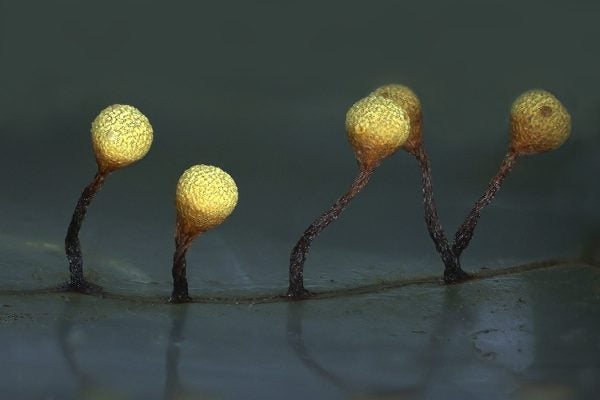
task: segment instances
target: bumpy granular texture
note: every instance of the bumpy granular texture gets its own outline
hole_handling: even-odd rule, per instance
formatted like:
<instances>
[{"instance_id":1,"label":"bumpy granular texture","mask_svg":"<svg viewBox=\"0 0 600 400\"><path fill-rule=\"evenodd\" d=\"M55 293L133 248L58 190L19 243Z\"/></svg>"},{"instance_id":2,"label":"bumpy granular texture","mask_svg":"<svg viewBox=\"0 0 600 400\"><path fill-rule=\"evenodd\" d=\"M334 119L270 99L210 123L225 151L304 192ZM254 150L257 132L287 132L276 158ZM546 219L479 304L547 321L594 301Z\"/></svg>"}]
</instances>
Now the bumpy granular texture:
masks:
<instances>
[{"instance_id":1,"label":"bumpy granular texture","mask_svg":"<svg viewBox=\"0 0 600 400\"><path fill-rule=\"evenodd\" d=\"M179 224L190 234L196 234L212 228L222 223L232 212L237 204L238 196L237 186L231 176L217 167L206 165L195 165L185 171L181 176L178 183L176 193L176 205Z\"/></svg>"},{"instance_id":2,"label":"bumpy granular texture","mask_svg":"<svg viewBox=\"0 0 600 400\"><path fill-rule=\"evenodd\" d=\"M514 102L511 109L511 145L514 151L520 154L535 154L555 149L561 146L569 137L571 129L571 118L568 112L558 99L549 92L537 89L528 91L519 96Z\"/></svg>"},{"instance_id":3,"label":"bumpy granular texture","mask_svg":"<svg viewBox=\"0 0 600 400\"><path fill-rule=\"evenodd\" d=\"M101 111L92 124L91 132L93 145L97 161L101 169L114 170L128 165L144 157L150 149L153 138L153 129L148 119L139 110L132 106L116 104L108 107Z\"/></svg>"},{"instance_id":4,"label":"bumpy granular texture","mask_svg":"<svg viewBox=\"0 0 600 400\"><path fill-rule=\"evenodd\" d=\"M377 95L392 100L405 110L410 119L411 128L409 136L403 146L405 149L413 151L422 144L421 129L422 114L420 102L415 93L409 88L403 85L397 84L388 84L378 88L370 94L373 95Z\"/></svg>"},{"instance_id":5,"label":"bumpy granular texture","mask_svg":"<svg viewBox=\"0 0 600 400\"><path fill-rule=\"evenodd\" d=\"M408 114L392 100L379 96L370 96L360 100L349 109L346 116L346 124L349 140L355 151L358 161L364 165L373 165L395 152L407 140L410 129L410 120Z\"/></svg>"}]
</instances>

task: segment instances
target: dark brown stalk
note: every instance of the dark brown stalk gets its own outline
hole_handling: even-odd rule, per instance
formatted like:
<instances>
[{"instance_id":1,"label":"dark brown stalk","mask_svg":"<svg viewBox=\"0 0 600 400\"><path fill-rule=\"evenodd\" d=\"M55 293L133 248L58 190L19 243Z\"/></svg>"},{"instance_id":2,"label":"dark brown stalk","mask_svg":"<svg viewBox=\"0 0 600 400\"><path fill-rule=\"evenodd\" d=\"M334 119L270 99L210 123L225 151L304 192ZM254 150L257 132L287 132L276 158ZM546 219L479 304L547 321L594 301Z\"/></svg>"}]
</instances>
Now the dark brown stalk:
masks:
<instances>
[{"instance_id":1,"label":"dark brown stalk","mask_svg":"<svg viewBox=\"0 0 600 400\"><path fill-rule=\"evenodd\" d=\"M434 199L430 164L427 153L421 144L411 151L418 161L421 172L422 189L425 220L428 231L431 238L435 245L437 252L440 254L445 267L444 272L444 281L447 283L457 282L468 278L470 276L466 272L462 270L459 259L453 252L439 219Z\"/></svg>"},{"instance_id":2,"label":"dark brown stalk","mask_svg":"<svg viewBox=\"0 0 600 400\"><path fill-rule=\"evenodd\" d=\"M459 258L468 245L473 236L478 220L483 209L489 205L501 187L502 183L513 167L519 155L514 150L510 149L505 156L497 174L493 177L483 195L478 199L473 208L455 235L454 242L452 248L453 253Z\"/></svg>"},{"instance_id":3,"label":"dark brown stalk","mask_svg":"<svg viewBox=\"0 0 600 400\"><path fill-rule=\"evenodd\" d=\"M170 303L186 303L191 301L191 298L188 293L188 284L186 274L186 269L187 265L186 260L186 252L197 235L192 235L185 232L181 229L181 224L177 224L175 239L175 250L173 258L172 276L173 278L173 290L170 299Z\"/></svg>"},{"instance_id":4,"label":"dark brown stalk","mask_svg":"<svg viewBox=\"0 0 600 400\"><path fill-rule=\"evenodd\" d=\"M89 293L101 291L100 287L86 281L83 274L83 260L79 238L78 236L89 205L97 192L102 188L105 179L110 172L98 170L90 184L86 186L81 195L74 210L72 217L65 239L65 249L67 258L69 263L70 279L63 287L65 290L83 293Z\"/></svg>"},{"instance_id":5,"label":"dark brown stalk","mask_svg":"<svg viewBox=\"0 0 600 400\"><path fill-rule=\"evenodd\" d=\"M311 245L314 238L330 224L338 218L352 199L365 187L373 173L377 165L369 166L363 166L361 165L357 176L346 193L339 198L331 207L311 224L304 232L302 236L294 247L290 256L289 277L289 286L287 296L293 298L301 298L309 295L309 293L304 287L303 273L304 269L304 264Z\"/></svg>"}]
</instances>

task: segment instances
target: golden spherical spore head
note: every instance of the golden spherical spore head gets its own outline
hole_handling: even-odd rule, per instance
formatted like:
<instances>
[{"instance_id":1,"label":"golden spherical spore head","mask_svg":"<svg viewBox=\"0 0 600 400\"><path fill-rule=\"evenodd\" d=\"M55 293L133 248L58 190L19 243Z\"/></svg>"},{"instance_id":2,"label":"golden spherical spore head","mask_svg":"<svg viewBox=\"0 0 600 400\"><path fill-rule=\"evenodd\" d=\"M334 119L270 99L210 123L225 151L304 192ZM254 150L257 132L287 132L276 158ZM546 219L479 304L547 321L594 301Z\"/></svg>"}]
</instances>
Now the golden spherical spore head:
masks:
<instances>
[{"instance_id":1,"label":"golden spherical spore head","mask_svg":"<svg viewBox=\"0 0 600 400\"><path fill-rule=\"evenodd\" d=\"M407 113L395 101L379 96L368 96L355 103L348 111L346 117L346 128L350 142L355 151L356 157L363 167L372 167L377 165L381 160L395 152L408 139L410 128L410 119Z\"/></svg>"},{"instance_id":2,"label":"golden spherical spore head","mask_svg":"<svg viewBox=\"0 0 600 400\"><path fill-rule=\"evenodd\" d=\"M519 154L534 154L548 151L558 148L567 140L571 130L571 118L567 110L555 96L544 90L537 89L527 91L519 96L514 102L511 109L510 123L511 135L511 148Z\"/></svg>"},{"instance_id":3,"label":"golden spherical spore head","mask_svg":"<svg viewBox=\"0 0 600 400\"><path fill-rule=\"evenodd\" d=\"M91 133L93 146L99 168L108 171L112 171L126 166L144 157L150 149L153 138L153 130L148 118L133 106L128 105L114 104L102 110L92 123Z\"/></svg>"},{"instance_id":4,"label":"golden spherical spore head","mask_svg":"<svg viewBox=\"0 0 600 400\"><path fill-rule=\"evenodd\" d=\"M394 101L407 112L409 116L411 127L409 136L402 147L408 151L415 151L422 143L422 138L421 134L422 130L422 114L420 102L417 96L411 89L406 86L398 84L388 84L381 86L371 93L371 95L377 95Z\"/></svg>"},{"instance_id":5,"label":"golden spherical spore head","mask_svg":"<svg viewBox=\"0 0 600 400\"><path fill-rule=\"evenodd\" d=\"M184 171L178 182L176 192L176 202L177 216L180 226L186 233L194 235L206 231L219 225L231 214L237 204L238 192L235 182L231 176L218 167L207 165L195 165Z\"/></svg>"}]
</instances>

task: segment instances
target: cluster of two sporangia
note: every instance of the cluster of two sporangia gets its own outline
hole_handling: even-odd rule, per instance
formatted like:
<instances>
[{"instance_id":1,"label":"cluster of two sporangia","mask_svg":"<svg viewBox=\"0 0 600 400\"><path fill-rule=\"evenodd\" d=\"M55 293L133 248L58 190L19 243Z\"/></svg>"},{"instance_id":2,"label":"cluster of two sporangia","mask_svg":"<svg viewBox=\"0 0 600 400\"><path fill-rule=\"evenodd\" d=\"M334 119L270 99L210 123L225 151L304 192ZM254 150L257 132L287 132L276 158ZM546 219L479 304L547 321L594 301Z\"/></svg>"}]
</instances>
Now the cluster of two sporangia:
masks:
<instances>
[{"instance_id":1,"label":"cluster of two sporangia","mask_svg":"<svg viewBox=\"0 0 600 400\"><path fill-rule=\"evenodd\" d=\"M481 212L492 200L515 163L520 156L550 151L562 145L571 133L571 119L566 109L551 93L541 90L530 90L518 97L512 105L510 116L510 141L507 153L499 169L456 233L451 245L440 222L435 205L429 161L422 141L422 118L420 102L414 92L405 86L390 84L379 88L353 105L346 114L346 130L358 162L358 174L348 191L306 229L290 255L288 297L296 299L311 295L303 285L304 264L314 238L341 214L349 203L366 185L375 170L384 159L403 149L415 157L421 170L423 201L426 226L445 267L443 280L447 283L459 282L470 277L460 266L460 256L471 240ZM95 193L100 189L107 175L142 158L149 150L153 136L152 128L147 118L136 108L126 105L113 105L103 110L92 123L92 140L99 169L93 180L84 190L76 206L65 241L71 276L64 289L87 293L100 289L84 279L78 234L88 206ZM195 237L220 224L230 215L237 203L238 194L235 182L227 173L214 166L195 165L184 172L177 183L176 198L177 217L173 263L173 289L171 301L176 303L190 301L186 276L186 252Z\"/></svg>"},{"instance_id":2,"label":"cluster of two sporangia","mask_svg":"<svg viewBox=\"0 0 600 400\"><path fill-rule=\"evenodd\" d=\"M86 281L83 274L83 263L78 234L88 206L94 196L101 188L105 178L112 172L138 161L148 153L153 140L153 130L148 118L133 106L116 104L108 107L101 111L92 124L91 135L98 168L97 172L93 180L84 190L76 206L65 240L65 246L70 269L70 281L65 284L66 290L88 293L101 290L98 286ZM221 224L231 213L237 204L238 196L237 186L231 176L218 167L207 165L194 165L183 173L178 182L176 192L176 204L177 216L175 242L176 246L172 272L174 284L171 302L189 302L185 255L193 239L202 233Z\"/></svg>"}]
</instances>

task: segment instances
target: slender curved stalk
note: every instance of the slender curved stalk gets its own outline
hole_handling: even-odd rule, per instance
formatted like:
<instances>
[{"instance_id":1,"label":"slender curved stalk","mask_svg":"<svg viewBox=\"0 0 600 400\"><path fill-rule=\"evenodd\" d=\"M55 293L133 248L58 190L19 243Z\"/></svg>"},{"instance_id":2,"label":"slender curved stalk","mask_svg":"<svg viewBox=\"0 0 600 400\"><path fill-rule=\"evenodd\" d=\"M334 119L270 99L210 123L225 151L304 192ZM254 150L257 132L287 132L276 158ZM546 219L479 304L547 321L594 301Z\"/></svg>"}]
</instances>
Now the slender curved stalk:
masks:
<instances>
[{"instance_id":1,"label":"slender curved stalk","mask_svg":"<svg viewBox=\"0 0 600 400\"><path fill-rule=\"evenodd\" d=\"M175 251L173 257L172 278L173 276L173 290L170 298L170 302L175 303L184 303L192 301L188 291L188 284L186 274L187 265L186 258L186 254L192 242L197 235L191 235L185 232L181 229L181 225L177 223L175 238Z\"/></svg>"},{"instance_id":2,"label":"slender curved stalk","mask_svg":"<svg viewBox=\"0 0 600 400\"><path fill-rule=\"evenodd\" d=\"M98 286L90 283L85 280L83 273L83 258L79 239L78 235L86 215L87 209L96 194L100 191L109 172L101 170L98 170L90 184L84 189L77 203L72 216L65 239L65 249L67 258L69 263L70 281L65 284L64 289L84 293L94 292L102 289Z\"/></svg>"},{"instance_id":3,"label":"slender curved stalk","mask_svg":"<svg viewBox=\"0 0 600 400\"><path fill-rule=\"evenodd\" d=\"M444 272L444 282L451 283L466 279L469 275L461 268L459 257L455 255L449 244L448 240L439 219L433 193L433 188L429 158L423 146L419 145L411 152L418 161L421 172L422 190L425 221L430 236L435 245L437 252L440 254L445 267Z\"/></svg>"},{"instance_id":4,"label":"slender curved stalk","mask_svg":"<svg viewBox=\"0 0 600 400\"><path fill-rule=\"evenodd\" d=\"M482 196L476 202L470 213L456 233L452 247L452 252L459 258L468 245L473 236L474 232L482 211L485 207L489 205L499 190L505 178L509 174L517 160L519 155L513 149L509 149L503 160L497 173L491 180Z\"/></svg>"},{"instance_id":5,"label":"slender curved stalk","mask_svg":"<svg viewBox=\"0 0 600 400\"><path fill-rule=\"evenodd\" d=\"M361 166L359 168L358 174L346 193L339 198L330 208L313 222L305 231L293 249L290 256L288 297L295 298L304 297L310 294L304 287L303 275L306 258L313 240L321 232L331 223L338 218L352 199L365 187L372 175L377 165L369 166Z\"/></svg>"}]
</instances>

